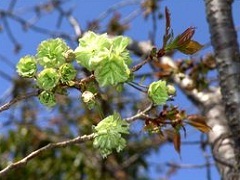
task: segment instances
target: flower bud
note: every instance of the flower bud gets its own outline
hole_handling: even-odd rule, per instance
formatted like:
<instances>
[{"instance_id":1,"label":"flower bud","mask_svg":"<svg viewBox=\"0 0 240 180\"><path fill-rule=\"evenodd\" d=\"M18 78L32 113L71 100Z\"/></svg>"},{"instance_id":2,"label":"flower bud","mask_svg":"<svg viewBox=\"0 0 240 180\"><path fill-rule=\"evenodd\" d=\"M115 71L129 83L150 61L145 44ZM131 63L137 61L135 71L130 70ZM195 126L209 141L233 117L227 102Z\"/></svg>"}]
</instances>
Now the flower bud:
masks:
<instances>
[{"instance_id":1,"label":"flower bud","mask_svg":"<svg viewBox=\"0 0 240 180\"><path fill-rule=\"evenodd\" d=\"M95 100L95 96L92 92L88 91L84 91L82 94L82 99L85 104L86 104L89 109L91 109L95 106L96 102Z\"/></svg>"},{"instance_id":2,"label":"flower bud","mask_svg":"<svg viewBox=\"0 0 240 180\"><path fill-rule=\"evenodd\" d=\"M167 89L168 95L174 95L172 96L176 95L176 90L174 86L172 85L167 85Z\"/></svg>"},{"instance_id":3,"label":"flower bud","mask_svg":"<svg viewBox=\"0 0 240 180\"><path fill-rule=\"evenodd\" d=\"M72 62L75 58L76 56L73 50L71 49L67 50L67 51L64 55L65 58L67 62Z\"/></svg>"}]
</instances>

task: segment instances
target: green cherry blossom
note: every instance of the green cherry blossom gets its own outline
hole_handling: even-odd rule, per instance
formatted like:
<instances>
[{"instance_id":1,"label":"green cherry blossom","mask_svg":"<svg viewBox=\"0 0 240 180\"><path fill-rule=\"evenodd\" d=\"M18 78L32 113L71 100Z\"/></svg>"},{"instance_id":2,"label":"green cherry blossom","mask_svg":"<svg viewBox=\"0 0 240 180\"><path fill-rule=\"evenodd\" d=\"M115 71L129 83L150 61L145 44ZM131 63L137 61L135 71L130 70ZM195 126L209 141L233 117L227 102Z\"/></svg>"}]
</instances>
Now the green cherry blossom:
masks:
<instances>
[{"instance_id":1,"label":"green cherry blossom","mask_svg":"<svg viewBox=\"0 0 240 180\"><path fill-rule=\"evenodd\" d=\"M67 63L63 63L65 64L61 65L59 69L60 77L61 82L67 82L73 80L76 76L77 72L74 68L72 64Z\"/></svg>"},{"instance_id":2,"label":"green cherry blossom","mask_svg":"<svg viewBox=\"0 0 240 180\"><path fill-rule=\"evenodd\" d=\"M69 48L63 40L59 38L55 38L57 39L51 39L40 42L42 43L38 46L37 55L37 56L39 64L45 68L56 68L60 66L64 63L65 63L65 58L66 54L69 49Z\"/></svg>"},{"instance_id":3,"label":"green cherry blossom","mask_svg":"<svg viewBox=\"0 0 240 180\"><path fill-rule=\"evenodd\" d=\"M148 95L151 100L157 105L161 105L165 104L169 97L168 90L168 88L166 84L166 81L159 80L159 81L151 83L148 90Z\"/></svg>"},{"instance_id":4,"label":"green cherry blossom","mask_svg":"<svg viewBox=\"0 0 240 180\"><path fill-rule=\"evenodd\" d=\"M79 39L79 46L75 49L76 61L81 65L86 68L90 71L94 70L100 61L104 58L105 54L105 50L110 48L111 44L112 41L108 38L106 34L99 35L94 33L95 32L87 31L81 39Z\"/></svg>"},{"instance_id":5,"label":"green cherry blossom","mask_svg":"<svg viewBox=\"0 0 240 180\"><path fill-rule=\"evenodd\" d=\"M53 107L52 106L56 105L56 101L55 97L53 93L48 91L44 91L40 93L38 97L40 102L44 105L49 107Z\"/></svg>"},{"instance_id":6,"label":"green cherry blossom","mask_svg":"<svg viewBox=\"0 0 240 180\"><path fill-rule=\"evenodd\" d=\"M18 63L16 67L17 69L18 74L23 77L27 77L29 78L33 77L36 73L37 69L36 59L34 57L30 56L26 56L22 58L21 58Z\"/></svg>"},{"instance_id":7,"label":"green cherry blossom","mask_svg":"<svg viewBox=\"0 0 240 180\"><path fill-rule=\"evenodd\" d=\"M112 114L114 115L109 116L104 119L95 127L94 126L95 134L95 135L93 144L95 148L99 149L103 157L107 157L108 155L112 153L113 149L119 152L125 148L126 144L126 140L121 136L124 134L129 134L129 124L121 118L121 116L117 113Z\"/></svg>"},{"instance_id":8,"label":"green cherry blossom","mask_svg":"<svg viewBox=\"0 0 240 180\"><path fill-rule=\"evenodd\" d=\"M45 69L38 74L37 79L37 84L39 87L40 88L46 90L52 90L59 82L59 75L55 69L51 68L47 68Z\"/></svg>"}]
</instances>

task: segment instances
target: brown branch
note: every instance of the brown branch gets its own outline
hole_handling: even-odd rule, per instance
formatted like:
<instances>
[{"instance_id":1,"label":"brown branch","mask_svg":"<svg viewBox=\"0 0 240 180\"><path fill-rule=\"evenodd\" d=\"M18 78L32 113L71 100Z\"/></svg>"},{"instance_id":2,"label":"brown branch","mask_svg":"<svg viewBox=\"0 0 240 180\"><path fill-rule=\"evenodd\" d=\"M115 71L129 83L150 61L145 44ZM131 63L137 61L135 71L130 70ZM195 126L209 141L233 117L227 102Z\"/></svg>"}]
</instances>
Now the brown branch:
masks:
<instances>
[{"instance_id":1,"label":"brown branch","mask_svg":"<svg viewBox=\"0 0 240 180\"><path fill-rule=\"evenodd\" d=\"M202 164L180 164L168 162L167 164L166 162L166 165L171 167L185 169L190 169L201 168L205 168L210 165L212 166L216 164L215 163L211 163L207 164L206 163Z\"/></svg>"},{"instance_id":2,"label":"brown branch","mask_svg":"<svg viewBox=\"0 0 240 180\"><path fill-rule=\"evenodd\" d=\"M65 16L67 19L69 23L72 27L74 31L77 38L80 38L82 34L82 32L81 27L78 21L71 13L73 10L70 9L68 12L66 12L59 6L55 8L63 15L61 16Z\"/></svg>"},{"instance_id":3,"label":"brown branch","mask_svg":"<svg viewBox=\"0 0 240 180\"><path fill-rule=\"evenodd\" d=\"M146 59L143 61L142 61L138 64L131 68L132 73L133 72L137 71L141 68L143 68L141 67L150 61L150 58L148 58Z\"/></svg>"},{"instance_id":4,"label":"brown branch","mask_svg":"<svg viewBox=\"0 0 240 180\"><path fill-rule=\"evenodd\" d=\"M17 15L12 12L1 10L0 9L0 14L5 18L9 17L8 18L13 20L18 23L23 27L26 29L27 28L28 28L34 31L39 33L46 34L52 37L60 37L67 40L71 41L75 41L76 38L64 32L58 31L52 31L46 28L41 27L31 23ZM14 39L9 35L9 37L15 45L16 44Z\"/></svg>"},{"instance_id":5,"label":"brown branch","mask_svg":"<svg viewBox=\"0 0 240 180\"><path fill-rule=\"evenodd\" d=\"M0 113L3 111L7 110L14 104L22 100L35 96L36 96L40 93L37 91L36 91L23 95L21 95L15 98L1 106L0 107Z\"/></svg>"},{"instance_id":6,"label":"brown branch","mask_svg":"<svg viewBox=\"0 0 240 180\"><path fill-rule=\"evenodd\" d=\"M135 115L131 117L123 119L126 121L130 123L140 118L144 118L148 116L144 113L146 113L151 110L154 106L152 102L147 108L141 111L140 111Z\"/></svg>"},{"instance_id":7,"label":"brown branch","mask_svg":"<svg viewBox=\"0 0 240 180\"><path fill-rule=\"evenodd\" d=\"M139 4L141 2L138 0L125 0L127 1L122 1L115 4L109 8L101 14L99 15L100 16L95 19L98 21L103 21L107 16L113 12L117 11L121 8L131 5L135 4Z\"/></svg>"},{"instance_id":8,"label":"brown branch","mask_svg":"<svg viewBox=\"0 0 240 180\"><path fill-rule=\"evenodd\" d=\"M19 168L25 165L32 159L40 155L44 152L57 148L62 148L71 145L85 142L86 141L92 140L94 136L94 134L89 134L91 135L85 135L76 137L76 138L60 142L55 143L51 143L35 151L34 151L24 158L14 163L12 163L5 168L0 171L0 177L2 177L7 174L10 170L17 168Z\"/></svg>"}]
</instances>

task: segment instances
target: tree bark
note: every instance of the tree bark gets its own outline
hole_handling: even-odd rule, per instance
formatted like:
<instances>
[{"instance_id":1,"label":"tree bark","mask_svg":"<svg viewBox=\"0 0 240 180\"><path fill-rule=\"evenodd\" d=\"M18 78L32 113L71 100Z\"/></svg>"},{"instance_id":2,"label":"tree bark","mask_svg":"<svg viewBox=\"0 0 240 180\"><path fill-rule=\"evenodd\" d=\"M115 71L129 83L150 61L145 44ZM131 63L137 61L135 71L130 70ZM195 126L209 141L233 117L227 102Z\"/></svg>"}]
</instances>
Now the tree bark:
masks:
<instances>
[{"instance_id":1,"label":"tree bark","mask_svg":"<svg viewBox=\"0 0 240 180\"><path fill-rule=\"evenodd\" d=\"M229 165L224 171L219 171L222 175L222 179L240 179L240 84L240 57L239 46L237 40L237 35L234 26L232 15L232 0L205 0L207 19L208 20L211 37L212 46L213 46L217 63L217 67L219 75L222 97L225 107L225 114L227 119L227 123L231 132L231 134L227 136L232 136L234 150L233 155L228 156L232 158L225 159L225 157L219 157L222 161Z\"/></svg>"}]
</instances>

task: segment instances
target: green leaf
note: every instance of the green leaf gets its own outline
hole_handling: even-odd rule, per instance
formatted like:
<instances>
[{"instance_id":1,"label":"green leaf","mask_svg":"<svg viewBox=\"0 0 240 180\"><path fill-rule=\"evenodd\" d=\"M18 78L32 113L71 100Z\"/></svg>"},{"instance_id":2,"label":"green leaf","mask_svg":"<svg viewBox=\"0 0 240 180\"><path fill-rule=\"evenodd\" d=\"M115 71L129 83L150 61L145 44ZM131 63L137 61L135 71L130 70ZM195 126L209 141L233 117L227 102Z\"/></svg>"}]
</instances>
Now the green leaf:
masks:
<instances>
[{"instance_id":1,"label":"green leaf","mask_svg":"<svg viewBox=\"0 0 240 180\"><path fill-rule=\"evenodd\" d=\"M95 76L97 81L100 85L101 86L113 85L117 85L118 83L125 82L127 81L130 75L130 70L126 64L123 58L114 54L112 56L107 59L106 59L99 64L94 73Z\"/></svg>"},{"instance_id":2,"label":"green leaf","mask_svg":"<svg viewBox=\"0 0 240 180\"><path fill-rule=\"evenodd\" d=\"M168 88L166 84L166 81L159 80L159 81L151 83L148 90L148 95L151 100L157 105L161 105L165 104L169 97L168 92Z\"/></svg>"}]
</instances>

